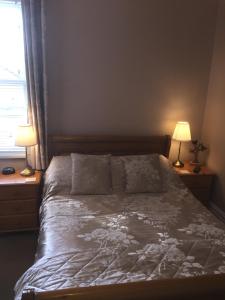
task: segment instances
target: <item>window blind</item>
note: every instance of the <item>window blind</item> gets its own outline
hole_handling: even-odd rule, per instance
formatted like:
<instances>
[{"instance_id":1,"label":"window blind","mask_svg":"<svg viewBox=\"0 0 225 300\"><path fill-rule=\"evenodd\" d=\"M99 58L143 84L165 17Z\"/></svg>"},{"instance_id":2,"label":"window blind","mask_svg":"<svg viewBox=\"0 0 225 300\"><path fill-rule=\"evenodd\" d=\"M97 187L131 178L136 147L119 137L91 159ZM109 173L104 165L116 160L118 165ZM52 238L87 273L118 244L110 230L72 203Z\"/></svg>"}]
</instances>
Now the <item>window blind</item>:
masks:
<instances>
[{"instance_id":1,"label":"window blind","mask_svg":"<svg viewBox=\"0 0 225 300\"><path fill-rule=\"evenodd\" d=\"M10 1L0 0L0 81L0 157L23 157L25 152L24 148L18 147L15 146L15 139L14 135L16 126L27 122L27 102L26 87L25 64L24 52L23 33L23 25L21 4L20 1Z\"/></svg>"}]
</instances>

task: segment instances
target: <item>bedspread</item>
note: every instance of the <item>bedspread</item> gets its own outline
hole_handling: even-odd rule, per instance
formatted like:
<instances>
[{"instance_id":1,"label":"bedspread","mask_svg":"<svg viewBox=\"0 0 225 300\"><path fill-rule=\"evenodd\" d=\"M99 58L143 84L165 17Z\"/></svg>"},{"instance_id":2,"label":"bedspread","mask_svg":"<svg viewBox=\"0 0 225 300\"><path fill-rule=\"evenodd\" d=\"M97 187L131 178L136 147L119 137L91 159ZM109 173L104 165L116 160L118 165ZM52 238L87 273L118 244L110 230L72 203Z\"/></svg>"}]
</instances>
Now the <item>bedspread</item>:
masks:
<instances>
[{"instance_id":1,"label":"bedspread","mask_svg":"<svg viewBox=\"0 0 225 300\"><path fill-rule=\"evenodd\" d=\"M17 300L19 300L24 289L34 288L38 291L42 291L81 286L88 286L146 280L225 273L225 225L221 222L198 201L183 185L176 177L174 184L170 184L167 192L156 194L122 194L95 196L71 196L67 194L47 192L41 208L41 225L38 250L36 261L19 280L15 288Z\"/></svg>"}]
</instances>

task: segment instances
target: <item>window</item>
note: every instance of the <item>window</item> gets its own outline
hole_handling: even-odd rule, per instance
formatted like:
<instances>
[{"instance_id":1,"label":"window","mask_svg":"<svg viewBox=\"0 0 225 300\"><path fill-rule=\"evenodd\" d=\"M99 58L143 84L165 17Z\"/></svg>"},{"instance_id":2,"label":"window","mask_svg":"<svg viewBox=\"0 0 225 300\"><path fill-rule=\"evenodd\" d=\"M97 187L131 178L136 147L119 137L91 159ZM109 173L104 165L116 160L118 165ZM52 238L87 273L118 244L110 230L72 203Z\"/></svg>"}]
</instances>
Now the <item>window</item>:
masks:
<instances>
[{"instance_id":1,"label":"window","mask_svg":"<svg viewBox=\"0 0 225 300\"><path fill-rule=\"evenodd\" d=\"M23 148L15 146L14 134L16 126L27 122L27 104L26 87L25 64L24 54L23 31L22 9L20 1L16 1L0 0L0 157L24 157L25 150Z\"/></svg>"}]
</instances>

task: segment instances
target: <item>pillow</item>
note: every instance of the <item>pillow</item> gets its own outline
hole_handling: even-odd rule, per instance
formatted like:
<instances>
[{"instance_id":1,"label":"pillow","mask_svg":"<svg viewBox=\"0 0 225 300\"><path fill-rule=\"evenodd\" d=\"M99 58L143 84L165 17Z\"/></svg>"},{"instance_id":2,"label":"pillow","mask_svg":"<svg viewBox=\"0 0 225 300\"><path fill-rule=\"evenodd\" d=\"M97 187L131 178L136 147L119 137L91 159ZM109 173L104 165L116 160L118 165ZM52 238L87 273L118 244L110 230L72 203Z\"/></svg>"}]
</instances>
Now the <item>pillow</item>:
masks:
<instances>
[{"instance_id":1,"label":"pillow","mask_svg":"<svg viewBox=\"0 0 225 300\"><path fill-rule=\"evenodd\" d=\"M88 155L72 153L71 155L72 161L72 183L71 194L111 194L111 180L110 159L110 155Z\"/></svg>"},{"instance_id":2,"label":"pillow","mask_svg":"<svg viewBox=\"0 0 225 300\"><path fill-rule=\"evenodd\" d=\"M52 191L59 191L63 189L70 191L71 187L71 178L72 172L71 159L70 155L66 155L68 156L54 156L51 161L45 173L45 187L50 187L51 185Z\"/></svg>"},{"instance_id":3,"label":"pillow","mask_svg":"<svg viewBox=\"0 0 225 300\"><path fill-rule=\"evenodd\" d=\"M157 153L152 155L135 155L127 156L123 157L124 166L125 170L126 178L126 184L125 191L128 193L147 193L152 192L157 193L163 191L162 184L161 172L160 167L159 156Z\"/></svg>"},{"instance_id":4,"label":"pillow","mask_svg":"<svg viewBox=\"0 0 225 300\"><path fill-rule=\"evenodd\" d=\"M125 189L126 179L125 171L124 169L123 156L111 156L110 159L111 166L112 182L112 188L114 193L123 193Z\"/></svg>"},{"instance_id":5,"label":"pillow","mask_svg":"<svg viewBox=\"0 0 225 300\"><path fill-rule=\"evenodd\" d=\"M169 190L170 189L174 190L172 189L179 187L179 188L184 187L183 182L177 174L173 167L171 162L165 156L161 155L160 156L160 164L162 173L163 187L163 191L165 192Z\"/></svg>"}]
</instances>

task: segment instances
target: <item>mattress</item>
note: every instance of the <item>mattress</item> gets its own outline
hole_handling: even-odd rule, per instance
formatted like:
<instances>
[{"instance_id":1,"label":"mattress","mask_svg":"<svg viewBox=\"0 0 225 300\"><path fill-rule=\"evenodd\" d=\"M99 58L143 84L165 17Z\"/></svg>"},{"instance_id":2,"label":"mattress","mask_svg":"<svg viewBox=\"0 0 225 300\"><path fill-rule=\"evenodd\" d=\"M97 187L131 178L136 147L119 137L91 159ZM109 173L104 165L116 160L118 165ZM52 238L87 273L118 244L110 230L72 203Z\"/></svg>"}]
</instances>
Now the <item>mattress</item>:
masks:
<instances>
[{"instance_id":1,"label":"mattress","mask_svg":"<svg viewBox=\"0 0 225 300\"><path fill-rule=\"evenodd\" d=\"M120 193L109 195L71 196L68 191L63 190L53 191L51 187L47 187L40 212L41 222L37 254L35 263L24 273L15 286L16 300L21 298L22 291L33 288L37 291L47 291L65 288L100 285L170 278L176 278L225 273L225 225L220 221L196 199L182 183L176 174L171 169L167 175L167 188L161 193L132 194Z\"/></svg>"}]
</instances>

